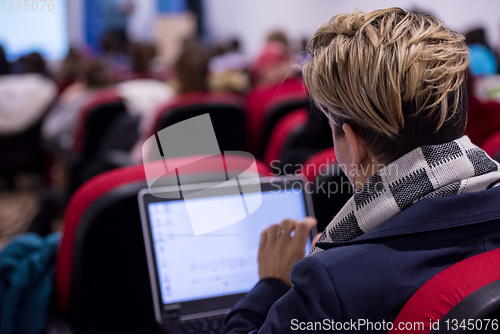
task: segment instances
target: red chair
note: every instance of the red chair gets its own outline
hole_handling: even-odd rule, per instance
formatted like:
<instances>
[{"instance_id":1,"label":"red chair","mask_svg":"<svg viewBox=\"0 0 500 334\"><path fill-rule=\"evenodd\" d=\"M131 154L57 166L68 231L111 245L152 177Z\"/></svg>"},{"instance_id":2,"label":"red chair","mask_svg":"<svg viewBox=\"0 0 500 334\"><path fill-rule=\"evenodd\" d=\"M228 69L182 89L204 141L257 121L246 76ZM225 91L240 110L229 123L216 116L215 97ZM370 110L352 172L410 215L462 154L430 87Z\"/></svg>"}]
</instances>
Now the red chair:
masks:
<instances>
[{"instance_id":1,"label":"red chair","mask_svg":"<svg viewBox=\"0 0 500 334\"><path fill-rule=\"evenodd\" d=\"M320 152L313 156L305 162L301 170L301 174L305 176L309 181L313 181L317 176L325 172L325 171L329 166L338 163L336 158L335 153L333 146Z\"/></svg>"},{"instance_id":2,"label":"red chair","mask_svg":"<svg viewBox=\"0 0 500 334\"><path fill-rule=\"evenodd\" d=\"M240 97L231 94L198 92L181 95L167 102L159 107L156 112L156 118L152 126L148 132L148 137L169 126L187 119L209 113L221 151L245 151L245 134L246 120L243 105L243 101Z\"/></svg>"},{"instance_id":3,"label":"red chair","mask_svg":"<svg viewBox=\"0 0 500 334\"><path fill-rule=\"evenodd\" d=\"M246 102L246 109L248 122L247 126L248 136L247 141L250 152L256 154L264 154L262 147L266 148L263 138L266 126L266 118L269 111L277 105L286 101L304 101L308 95L307 90L302 80L297 78L289 78L277 84L270 86L256 88L247 95ZM305 106L304 103L298 105L292 106L289 111L293 111ZM268 132L267 139L274 126L284 114L274 121Z\"/></svg>"},{"instance_id":4,"label":"red chair","mask_svg":"<svg viewBox=\"0 0 500 334\"><path fill-rule=\"evenodd\" d=\"M284 95L276 98L266 111L266 112L262 126L262 130L260 140L260 148L258 157L263 157L264 154L270 139L271 134L278 122L288 114L298 109L309 108L310 103L309 99L302 96L297 96L297 94L292 94L290 95Z\"/></svg>"},{"instance_id":5,"label":"red chair","mask_svg":"<svg viewBox=\"0 0 500 334\"><path fill-rule=\"evenodd\" d=\"M474 319L497 319L489 322L489 328L484 332L497 332L500 328L499 320L500 310L500 249L495 249L463 260L449 267L435 276L423 285L410 299L403 308L393 323L393 328L389 333L401 332L407 323L423 323L424 327L420 330L411 329L411 333L467 333L471 329L475 329L478 322ZM486 321L482 321L481 324L485 330ZM469 320L471 318L474 327L470 327Z\"/></svg>"},{"instance_id":6,"label":"red chair","mask_svg":"<svg viewBox=\"0 0 500 334\"><path fill-rule=\"evenodd\" d=\"M475 145L482 146L485 140L498 131L500 131L500 103L493 101L481 101L472 95L469 95L468 104L468 113L467 124L465 134L468 135L471 140Z\"/></svg>"},{"instance_id":7,"label":"red chair","mask_svg":"<svg viewBox=\"0 0 500 334\"><path fill-rule=\"evenodd\" d=\"M153 304L141 226L137 195L141 189L147 188L147 184L143 164L131 167L118 169L96 176L81 187L71 199L65 214L63 234L57 258L55 278L55 288L59 309L76 333L154 333L158 331L154 317ZM202 164L190 164L183 170L185 183L193 183L213 181L222 181L220 171L220 160L206 158ZM244 171L253 160L243 156L224 155L226 166L232 166L230 171ZM148 165L162 177L162 185L177 185L177 177L175 172L164 175L163 160ZM260 175L270 175L269 169L261 163L256 162Z\"/></svg>"},{"instance_id":8,"label":"red chair","mask_svg":"<svg viewBox=\"0 0 500 334\"><path fill-rule=\"evenodd\" d=\"M498 131L491 136L486 139L481 146L482 149L485 150L488 155L492 157L496 157L500 152L500 131Z\"/></svg>"},{"instance_id":9,"label":"red chair","mask_svg":"<svg viewBox=\"0 0 500 334\"><path fill-rule=\"evenodd\" d=\"M306 109L303 108L290 113L282 118L276 125L270 137L268 145L264 155L263 162L269 164L274 160L279 159L281 155L283 147L288 137L295 131L306 123L308 118L308 113Z\"/></svg>"}]
</instances>

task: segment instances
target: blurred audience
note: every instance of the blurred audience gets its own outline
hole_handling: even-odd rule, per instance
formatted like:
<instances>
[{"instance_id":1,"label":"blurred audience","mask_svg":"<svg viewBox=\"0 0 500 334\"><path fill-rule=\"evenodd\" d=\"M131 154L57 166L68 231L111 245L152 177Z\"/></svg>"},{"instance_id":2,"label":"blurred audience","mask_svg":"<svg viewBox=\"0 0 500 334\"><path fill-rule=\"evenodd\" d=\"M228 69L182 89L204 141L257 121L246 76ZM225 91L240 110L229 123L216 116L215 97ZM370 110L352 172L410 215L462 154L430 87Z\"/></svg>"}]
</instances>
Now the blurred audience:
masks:
<instances>
[{"instance_id":1,"label":"blurred audience","mask_svg":"<svg viewBox=\"0 0 500 334\"><path fill-rule=\"evenodd\" d=\"M251 153L256 154L259 148L266 112L274 100L283 95L301 95L305 98L307 94L305 86L297 71L292 67L290 55L288 49L288 42L285 35L279 32L274 32L269 36L268 41L252 66L251 74L254 87L248 94L246 99L248 140L248 147Z\"/></svg>"},{"instance_id":2,"label":"blurred audience","mask_svg":"<svg viewBox=\"0 0 500 334\"><path fill-rule=\"evenodd\" d=\"M67 55L63 61L58 71L55 76L55 81L58 87L59 93L61 93L72 84L82 79L83 74L84 62L79 52L75 48L70 48Z\"/></svg>"},{"instance_id":3,"label":"blurred audience","mask_svg":"<svg viewBox=\"0 0 500 334\"><path fill-rule=\"evenodd\" d=\"M131 72L129 79L146 78L154 78L154 74L151 70L151 63L157 53L154 46L150 44L134 43L129 46L130 48Z\"/></svg>"},{"instance_id":4,"label":"blurred audience","mask_svg":"<svg viewBox=\"0 0 500 334\"><path fill-rule=\"evenodd\" d=\"M208 91L208 53L201 43L196 39L189 39L184 42L183 48L176 61L174 66L175 74L175 78L169 82L176 95L204 92ZM142 118L139 128L140 138L132 150L131 155L131 159L135 162L142 162L142 146L155 122L157 117L157 112L153 112Z\"/></svg>"},{"instance_id":5,"label":"blurred audience","mask_svg":"<svg viewBox=\"0 0 500 334\"><path fill-rule=\"evenodd\" d=\"M267 38L267 42L277 42L283 44L287 49L289 52L289 47L290 47L288 38L286 34L283 31L279 30L275 30L270 33Z\"/></svg>"},{"instance_id":6,"label":"blurred audience","mask_svg":"<svg viewBox=\"0 0 500 334\"><path fill-rule=\"evenodd\" d=\"M0 94L0 135L7 135L15 134L23 131L41 119L57 95L57 88L54 82L48 78L48 74L44 60L39 53L34 53L22 58L21 62L24 70L24 74L9 74L8 64L3 49L0 52L0 75Z\"/></svg>"},{"instance_id":7,"label":"blurred audience","mask_svg":"<svg viewBox=\"0 0 500 334\"><path fill-rule=\"evenodd\" d=\"M470 68L472 75L477 76L491 76L497 74L499 69L498 66L498 62L495 53L486 40L485 32L484 28L478 28L468 31L465 35L469 50Z\"/></svg>"},{"instance_id":8,"label":"blurred audience","mask_svg":"<svg viewBox=\"0 0 500 334\"><path fill-rule=\"evenodd\" d=\"M126 73L130 68L130 59L126 52L126 46L124 40L119 31L109 31L105 33L101 41L101 48L103 53L100 57L100 60L105 66L111 74L115 74Z\"/></svg>"},{"instance_id":9,"label":"blurred audience","mask_svg":"<svg viewBox=\"0 0 500 334\"><path fill-rule=\"evenodd\" d=\"M5 54L3 47L0 44L0 75L10 74L10 66Z\"/></svg>"},{"instance_id":10,"label":"blurred audience","mask_svg":"<svg viewBox=\"0 0 500 334\"><path fill-rule=\"evenodd\" d=\"M247 57L241 52L239 40L235 38L230 41L227 46L218 46L218 50L216 51L216 55L210 59L209 66L210 72L214 73L218 73L227 71L232 70L240 70L244 71L248 69L249 63Z\"/></svg>"},{"instance_id":11,"label":"blurred audience","mask_svg":"<svg viewBox=\"0 0 500 334\"><path fill-rule=\"evenodd\" d=\"M43 139L48 143L64 150L69 150L72 146L75 127L80 110L89 95L98 90L107 87L110 83L110 77L106 67L102 62L94 61L85 66L83 80L76 82L66 89L59 99L56 105L46 118L43 125L42 131Z\"/></svg>"},{"instance_id":12,"label":"blurred audience","mask_svg":"<svg viewBox=\"0 0 500 334\"><path fill-rule=\"evenodd\" d=\"M145 116L151 114L159 104L171 98L175 93L171 87L164 82L157 79L155 73L151 71L151 63L155 56L155 50L154 46L146 44L135 43L131 45L131 51L132 73L128 74L128 79L122 82L117 85L118 93L123 99L127 107L127 110L130 114L138 116Z\"/></svg>"},{"instance_id":13,"label":"blurred audience","mask_svg":"<svg viewBox=\"0 0 500 334\"><path fill-rule=\"evenodd\" d=\"M208 53L198 39L191 38L186 40L184 43L183 48L175 63L174 68L176 74L176 78L172 83L176 91L180 94L195 92L208 91L208 85L207 80L209 71L208 66Z\"/></svg>"},{"instance_id":14,"label":"blurred audience","mask_svg":"<svg viewBox=\"0 0 500 334\"><path fill-rule=\"evenodd\" d=\"M33 53L21 58L21 63L24 69L24 73L34 73L42 75L47 77L51 77L47 69L46 63L41 54L37 52L33 52Z\"/></svg>"},{"instance_id":15,"label":"blurred audience","mask_svg":"<svg viewBox=\"0 0 500 334\"><path fill-rule=\"evenodd\" d=\"M210 90L215 91L224 91L244 94L249 87L249 78L247 73L249 65L248 59L240 50L240 44L237 39L233 39L227 47L220 47L218 54L209 60L209 69L210 73L209 82Z\"/></svg>"}]
</instances>

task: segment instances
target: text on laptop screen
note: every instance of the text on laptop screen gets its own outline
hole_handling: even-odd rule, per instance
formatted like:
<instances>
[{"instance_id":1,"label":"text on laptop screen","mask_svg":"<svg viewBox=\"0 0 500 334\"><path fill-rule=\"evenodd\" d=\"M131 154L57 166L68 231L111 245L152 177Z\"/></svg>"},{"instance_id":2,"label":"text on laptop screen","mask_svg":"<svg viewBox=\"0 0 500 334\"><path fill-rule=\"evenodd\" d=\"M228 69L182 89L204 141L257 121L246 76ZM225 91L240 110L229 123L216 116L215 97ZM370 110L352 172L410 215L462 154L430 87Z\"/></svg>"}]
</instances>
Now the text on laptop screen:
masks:
<instances>
[{"instance_id":1,"label":"text on laptop screen","mask_svg":"<svg viewBox=\"0 0 500 334\"><path fill-rule=\"evenodd\" d=\"M164 304L188 301L248 292L258 281L258 268L257 257L260 234L267 226L278 223L287 218L302 220L307 216L302 191L297 189L262 191L262 204L254 213L238 222L210 233L194 236L186 206L183 200L178 200L149 203L148 208L162 298ZM239 200L239 194L196 199L197 210L219 210L221 201ZM244 196L258 196L258 193L249 193ZM232 210L227 205L223 210ZM306 249L310 249L309 241Z\"/></svg>"}]
</instances>

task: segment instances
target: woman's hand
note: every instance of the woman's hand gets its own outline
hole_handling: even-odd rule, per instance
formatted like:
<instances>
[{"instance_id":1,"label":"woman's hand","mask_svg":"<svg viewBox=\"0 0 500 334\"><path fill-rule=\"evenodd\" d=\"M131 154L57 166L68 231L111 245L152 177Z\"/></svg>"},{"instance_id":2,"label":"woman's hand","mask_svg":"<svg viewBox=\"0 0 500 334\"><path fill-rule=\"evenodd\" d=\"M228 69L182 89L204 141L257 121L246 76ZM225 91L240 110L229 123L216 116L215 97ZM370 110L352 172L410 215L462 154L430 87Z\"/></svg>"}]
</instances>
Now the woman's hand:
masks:
<instances>
[{"instance_id":1,"label":"woman's hand","mask_svg":"<svg viewBox=\"0 0 500 334\"><path fill-rule=\"evenodd\" d=\"M271 225L262 232L260 236L260 240L258 258L260 279L269 278L278 278L291 287L290 273L293 266L301 259L305 257L305 249L311 228L317 224L317 220L312 217L307 217L300 224L295 220L288 219L284 220L279 224ZM293 238L291 235L292 231L295 231Z\"/></svg>"}]
</instances>

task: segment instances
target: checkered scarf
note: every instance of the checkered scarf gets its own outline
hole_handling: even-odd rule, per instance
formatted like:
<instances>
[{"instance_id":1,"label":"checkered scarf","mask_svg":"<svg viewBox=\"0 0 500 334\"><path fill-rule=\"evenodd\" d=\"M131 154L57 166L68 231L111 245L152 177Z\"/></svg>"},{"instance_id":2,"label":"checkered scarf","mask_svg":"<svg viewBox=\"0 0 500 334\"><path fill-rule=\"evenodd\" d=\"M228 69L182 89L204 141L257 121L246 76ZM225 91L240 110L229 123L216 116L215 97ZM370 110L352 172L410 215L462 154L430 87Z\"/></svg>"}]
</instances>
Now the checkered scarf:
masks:
<instances>
[{"instance_id":1,"label":"checkered scarf","mask_svg":"<svg viewBox=\"0 0 500 334\"><path fill-rule=\"evenodd\" d=\"M346 242L358 237L378 226L421 199L433 197L443 197L485 190L500 180L500 165L486 154L483 150L472 144L467 136L445 144L419 147L415 149L378 171L355 193L327 227L317 242ZM323 251L315 245L310 254Z\"/></svg>"}]
</instances>

